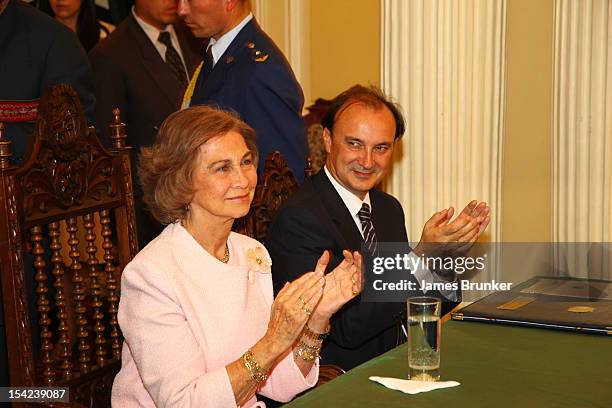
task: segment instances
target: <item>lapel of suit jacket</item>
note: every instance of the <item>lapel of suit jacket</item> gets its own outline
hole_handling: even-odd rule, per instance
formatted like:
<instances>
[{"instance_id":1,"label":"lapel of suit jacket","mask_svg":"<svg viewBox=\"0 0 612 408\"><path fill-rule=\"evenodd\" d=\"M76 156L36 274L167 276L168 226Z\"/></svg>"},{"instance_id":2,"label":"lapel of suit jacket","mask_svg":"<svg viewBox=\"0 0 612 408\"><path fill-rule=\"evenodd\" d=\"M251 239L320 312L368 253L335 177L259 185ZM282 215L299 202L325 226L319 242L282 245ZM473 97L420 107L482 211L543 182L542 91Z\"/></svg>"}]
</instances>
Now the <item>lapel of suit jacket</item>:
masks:
<instances>
[{"instance_id":1,"label":"lapel of suit jacket","mask_svg":"<svg viewBox=\"0 0 612 408\"><path fill-rule=\"evenodd\" d=\"M388 229L394 227L394 223L392 219L393 215L386 212L386 206L377 190L373 189L370 191L371 213L372 221L378 242L383 242L389 239Z\"/></svg>"},{"instance_id":2,"label":"lapel of suit jacket","mask_svg":"<svg viewBox=\"0 0 612 408\"><path fill-rule=\"evenodd\" d=\"M201 91L196 93L205 96L205 100L209 96L214 94L227 82L225 81L228 71L241 59L249 56L249 49L246 45L250 42L254 42L258 30L261 31L254 18L246 24L234 39L223 54L219 59L210 73L209 77L202 79Z\"/></svg>"},{"instance_id":3,"label":"lapel of suit jacket","mask_svg":"<svg viewBox=\"0 0 612 408\"><path fill-rule=\"evenodd\" d=\"M161 90L163 94L173 106L178 107L182 95L181 91L182 87L162 58L157 50L140 26L131 13L127 16L127 22L129 26L132 36L137 43L139 52L141 53L143 65L145 66L147 72L151 77L152 83L156 84Z\"/></svg>"},{"instance_id":4,"label":"lapel of suit jacket","mask_svg":"<svg viewBox=\"0 0 612 408\"><path fill-rule=\"evenodd\" d=\"M335 226L341 234L344 241L344 247L348 249L357 250L361 249L361 245L363 238L354 220L339 194L331 183L323 169L321 169L312 179L313 185L319 194L325 210L331 218Z\"/></svg>"}]
</instances>

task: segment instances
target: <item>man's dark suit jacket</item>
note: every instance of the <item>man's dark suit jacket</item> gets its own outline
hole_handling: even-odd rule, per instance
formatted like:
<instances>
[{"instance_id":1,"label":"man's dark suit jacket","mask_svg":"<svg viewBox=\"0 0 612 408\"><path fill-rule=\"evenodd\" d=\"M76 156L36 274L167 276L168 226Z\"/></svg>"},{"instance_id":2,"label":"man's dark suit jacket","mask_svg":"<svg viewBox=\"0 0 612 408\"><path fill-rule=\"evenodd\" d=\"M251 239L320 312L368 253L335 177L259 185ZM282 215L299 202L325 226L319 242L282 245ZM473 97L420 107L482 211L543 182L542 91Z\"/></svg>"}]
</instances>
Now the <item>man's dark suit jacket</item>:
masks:
<instances>
[{"instance_id":1,"label":"man's dark suit jacket","mask_svg":"<svg viewBox=\"0 0 612 408\"><path fill-rule=\"evenodd\" d=\"M40 98L45 89L52 85L63 83L71 85L77 93L88 120L94 121L94 98L90 66L86 55L76 35L62 24L31 6L17 0L9 0L8 4L0 16L0 101L28 101ZM12 141L11 150L15 162L21 162L33 130L33 123L6 124L5 137Z\"/></svg>"},{"instance_id":2,"label":"man's dark suit jacket","mask_svg":"<svg viewBox=\"0 0 612 408\"><path fill-rule=\"evenodd\" d=\"M207 104L234 111L256 131L258 148L260 153L259 166L260 171L267 155L274 150L279 150L299 182L303 181L306 163L307 147L305 124L301 116L304 100L302 91L284 55L252 18L242 29L215 65L207 79L201 72L191 99L190 106Z\"/></svg>"},{"instance_id":3,"label":"man's dark suit jacket","mask_svg":"<svg viewBox=\"0 0 612 408\"><path fill-rule=\"evenodd\" d=\"M275 293L288 281L292 281L306 272L313 270L317 260L324 250L331 250L332 258L327 270L332 271L342 260L342 249L361 250L362 236L346 206L322 169L301 187L281 208L268 230L266 246L272 258L272 270ZM394 347L397 342L396 320L399 313L405 312L405 303L361 303L359 296L349 302L332 317L331 334L323 349L321 364L335 364L347 370ZM379 242L407 242L403 210L397 199L379 190L373 189L370 193L373 223Z\"/></svg>"},{"instance_id":4,"label":"man's dark suit jacket","mask_svg":"<svg viewBox=\"0 0 612 408\"><path fill-rule=\"evenodd\" d=\"M286 282L294 280L306 272L314 270L317 260L325 250L331 250L332 256L327 271L332 271L343 259L342 253L343 249L361 250L362 236L345 204L322 168L318 174L306 180L302 187L281 207L269 228L265 245L272 258L272 276L276 294ZM330 336L324 345L321 357L321 364L334 364L348 370L396 346L401 335L397 324L399 318L405 323L406 303L383 303L361 302L359 296L345 304L332 318ZM397 198L373 188L370 192L372 221L379 242L404 242L409 250L403 210ZM442 315L451 310L458 303L443 301ZM428 295L443 298L439 291Z\"/></svg>"},{"instance_id":5,"label":"man's dark suit jacket","mask_svg":"<svg viewBox=\"0 0 612 408\"><path fill-rule=\"evenodd\" d=\"M127 126L127 144L133 147L131 157L134 170L139 148L153 143L159 126L170 114L178 110L185 90L173 74L131 12L126 19L104 40L89 53L93 70L95 91L97 99L96 113L101 139L106 146L110 146L110 134L108 126L113 121L112 110L117 106L121 111L122 118ZM161 232L162 228L144 208L142 201L142 193L134 171L137 225L139 242L142 247ZM179 41L184 61L191 76L203 57L204 47L202 41L196 43L184 25L177 23L174 27Z\"/></svg>"}]
</instances>

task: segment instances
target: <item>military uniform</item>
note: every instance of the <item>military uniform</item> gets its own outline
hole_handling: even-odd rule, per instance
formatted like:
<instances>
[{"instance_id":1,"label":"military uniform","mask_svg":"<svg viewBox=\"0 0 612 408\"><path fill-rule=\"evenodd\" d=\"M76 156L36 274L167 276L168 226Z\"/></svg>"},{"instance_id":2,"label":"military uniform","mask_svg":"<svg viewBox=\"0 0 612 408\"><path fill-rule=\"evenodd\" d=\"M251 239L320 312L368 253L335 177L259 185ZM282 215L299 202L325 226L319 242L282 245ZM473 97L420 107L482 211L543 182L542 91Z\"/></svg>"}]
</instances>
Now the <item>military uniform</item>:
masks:
<instances>
[{"instance_id":1,"label":"military uniform","mask_svg":"<svg viewBox=\"0 0 612 408\"><path fill-rule=\"evenodd\" d=\"M301 115L304 99L301 88L295 77L287 60L272 40L259 26L253 18L243 27L207 76L202 69L198 69L187 90L184 106L211 105L236 112L247 123L255 129L260 156L259 165L261 171L266 155L275 150L279 150L299 181L303 180L307 154L306 127Z\"/></svg>"}]
</instances>

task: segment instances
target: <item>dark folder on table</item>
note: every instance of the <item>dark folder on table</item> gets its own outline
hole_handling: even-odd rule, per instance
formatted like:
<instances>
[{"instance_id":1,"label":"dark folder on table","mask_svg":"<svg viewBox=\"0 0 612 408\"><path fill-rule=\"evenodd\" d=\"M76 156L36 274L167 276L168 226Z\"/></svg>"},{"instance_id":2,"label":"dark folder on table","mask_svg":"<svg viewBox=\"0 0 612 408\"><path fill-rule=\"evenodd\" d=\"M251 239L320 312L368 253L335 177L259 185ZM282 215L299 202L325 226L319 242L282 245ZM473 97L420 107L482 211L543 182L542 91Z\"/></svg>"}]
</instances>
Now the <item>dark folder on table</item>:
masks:
<instances>
[{"instance_id":1,"label":"dark folder on table","mask_svg":"<svg viewBox=\"0 0 612 408\"><path fill-rule=\"evenodd\" d=\"M612 335L612 282L608 281L584 279L552 277L535 277L521 284L509 291L496 292L481 299L467 306L452 314L453 320L477 321L510 324Z\"/></svg>"}]
</instances>

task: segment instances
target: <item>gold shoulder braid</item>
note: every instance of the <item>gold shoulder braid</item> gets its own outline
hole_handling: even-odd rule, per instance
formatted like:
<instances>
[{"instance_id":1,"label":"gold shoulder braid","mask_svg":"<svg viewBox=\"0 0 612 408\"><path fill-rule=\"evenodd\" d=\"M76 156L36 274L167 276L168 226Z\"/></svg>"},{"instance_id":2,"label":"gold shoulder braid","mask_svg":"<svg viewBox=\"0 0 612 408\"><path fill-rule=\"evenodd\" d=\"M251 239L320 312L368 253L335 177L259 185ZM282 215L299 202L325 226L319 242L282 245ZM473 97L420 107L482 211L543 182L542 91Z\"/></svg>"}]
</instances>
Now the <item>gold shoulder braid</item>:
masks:
<instances>
[{"instance_id":1,"label":"gold shoulder braid","mask_svg":"<svg viewBox=\"0 0 612 408\"><path fill-rule=\"evenodd\" d=\"M196 69L194 73L184 94L181 105L181 110L186 109L189 105L195 89L195 86L203 65L203 62L201 62Z\"/></svg>"},{"instance_id":2,"label":"gold shoulder braid","mask_svg":"<svg viewBox=\"0 0 612 408\"><path fill-rule=\"evenodd\" d=\"M263 54L261 51L257 50L253 53L253 57L254 61L259 62L264 62L268 59L269 55L267 54Z\"/></svg>"}]
</instances>

